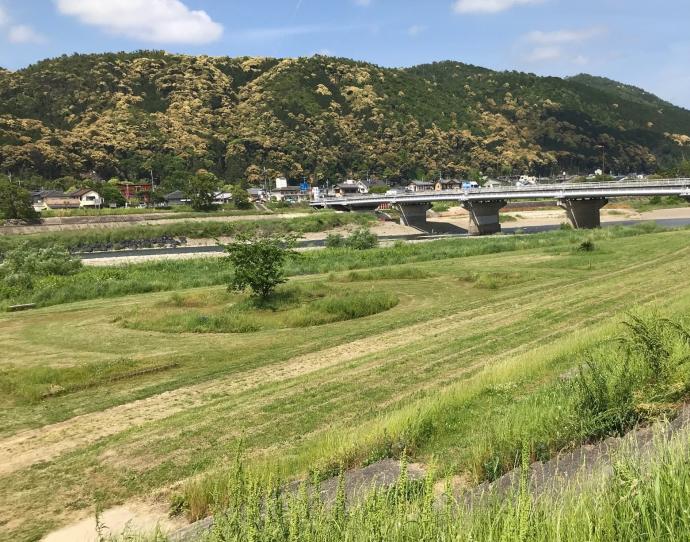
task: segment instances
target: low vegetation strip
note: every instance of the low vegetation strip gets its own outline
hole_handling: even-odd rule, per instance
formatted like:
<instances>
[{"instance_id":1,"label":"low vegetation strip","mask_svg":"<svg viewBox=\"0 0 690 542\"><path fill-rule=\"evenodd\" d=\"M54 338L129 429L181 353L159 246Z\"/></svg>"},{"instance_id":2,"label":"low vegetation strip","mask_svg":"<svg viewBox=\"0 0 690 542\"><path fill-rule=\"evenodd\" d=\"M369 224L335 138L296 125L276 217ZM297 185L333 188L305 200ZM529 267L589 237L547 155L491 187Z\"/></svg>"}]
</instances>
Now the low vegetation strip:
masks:
<instances>
[{"instance_id":1,"label":"low vegetation strip","mask_svg":"<svg viewBox=\"0 0 690 542\"><path fill-rule=\"evenodd\" d=\"M190 260L161 261L113 267L85 267L78 272L65 275L51 274L37 277L30 288L8 287L7 283L0 283L0 309L14 304L35 303L40 307L76 301L217 285L230 283L232 272L224 259L199 258ZM555 251L578 246L586 239L599 240L623 238L659 232L659 228L650 223L631 227L615 227L595 232L573 231L558 231L519 237L510 236L481 239L454 239L415 244L399 243L391 247L362 250L336 248L323 252L307 252L286 262L286 273L293 276L386 267L453 258L461 258L488 254L545 248ZM377 273L405 273L410 271L392 271L378 270Z\"/></svg>"},{"instance_id":2,"label":"low vegetation strip","mask_svg":"<svg viewBox=\"0 0 690 542\"><path fill-rule=\"evenodd\" d=\"M259 300L231 294L218 294L211 297L191 294L185 297L173 295L169 301L161 303L147 311L139 310L118 319L123 326L130 329L147 330L169 333L248 333L271 329L304 328L369 316L391 309L400 301L391 292L370 291L360 292L355 290L333 291L320 282L311 282L306 285L290 285L282 287L267 299Z\"/></svg>"},{"instance_id":3,"label":"low vegetation strip","mask_svg":"<svg viewBox=\"0 0 690 542\"><path fill-rule=\"evenodd\" d=\"M91 252L101 250L115 250L127 248L134 243L164 238L197 238L210 239L246 233L262 232L269 233L304 233L324 231L348 224L366 225L373 220L373 215L362 213L339 213L326 212L285 219L277 218L229 222L217 221L191 220L151 225L136 225L114 229L91 229L27 235L0 235L0 253L25 243L32 247L62 246L72 252Z\"/></svg>"},{"instance_id":4,"label":"low vegetation strip","mask_svg":"<svg viewBox=\"0 0 690 542\"><path fill-rule=\"evenodd\" d=\"M81 366L60 368L50 367L30 368L6 367L0 368L0 388L4 392L24 401L33 402L94 387L100 386L176 368L178 364L174 362L162 363L154 363L140 362L130 359L118 359L105 363L100 362Z\"/></svg>"},{"instance_id":5,"label":"low vegetation strip","mask_svg":"<svg viewBox=\"0 0 690 542\"><path fill-rule=\"evenodd\" d=\"M583 359L575 354L589 351L606 337L621 335L621 329L608 325L611 317L636 305L663 303L665 316L675 319L690 307L690 286L678 280L690 261L686 230L638 235L603 231L593 234L594 250L585 253L577 248L590 234L559 232L522 251L513 243L534 241L529 238L484 239L358 251L324 251L304 257L302 270L324 265L319 256L332 266L324 275L293 278L288 284L324 283L326 287L388 292L400 301L385 313L322 325L308 330L272 329L240 334L181 333L176 335L123 328L114 318L139 306L143 312L170 301L174 293L152 293L118 299L94 300L0 316L0 366L29 370L33 367L69 368L108 362L118 358L140 360L152 366L175 362L177 367L30 401L11 391L0 395L0 465L13 465L0 476L0 540L36 540L54 527L92 514L93 494L103 495L103 507L155 492L188 477L200 481L197 489L187 485L180 503L190 518L208 514L228 472L228 454L242 440L248 473L264 471L284 480L303 477L311 469L326 477L341 468L368 464L384 457L397 457L405 448L414 460L428 463L436 456L438 476L461 475L474 480L489 479L490 466L498 463L500 472L514 464L515 445L509 435L529 437L547 454L556 448L525 419L537 394L544 409L538 425L548 427L559 396L545 393ZM377 280L377 269L396 268L395 257L430 275L422 280ZM372 271L376 280L339 283L329 280L329 273L345 274ZM205 292L210 297L223 295L224 286L178 292L183 305ZM480 276L495 277L494 287L486 287L472 278ZM485 251L487 242L494 253L470 255L472 250Z\"/></svg>"}]
</instances>

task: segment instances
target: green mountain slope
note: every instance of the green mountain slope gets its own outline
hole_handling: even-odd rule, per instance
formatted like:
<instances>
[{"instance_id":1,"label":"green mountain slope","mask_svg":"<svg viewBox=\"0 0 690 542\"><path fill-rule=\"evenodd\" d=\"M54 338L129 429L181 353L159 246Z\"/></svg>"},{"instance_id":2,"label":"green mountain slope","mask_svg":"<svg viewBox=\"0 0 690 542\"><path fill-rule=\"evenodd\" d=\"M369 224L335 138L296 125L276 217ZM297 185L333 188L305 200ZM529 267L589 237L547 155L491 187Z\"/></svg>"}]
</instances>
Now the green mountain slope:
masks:
<instances>
[{"instance_id":1,"label":"green mountain slope","mask_svg":"<svg viewBox=\"0 0 690 542\"><path fill-rule=\"evenodd\" d=\"M49 178L95 171L103 177L117 176L133 179L153 173L171 187L202 166L230 181L258 182L279 174L320 180L367 173L391 179L443 174L460 176L476 170L492 174L511 171L544 173L563 170L591 171L598 165L603 144L612 168L623 171L652 171L680 160L690 127L690 113L640 90L600 78L582 75L566 79L514 72L497 72L456 62L443 62L402 69L391 69L345 59L318 56L297 59L237 58L173 55L158 51L67 56L46 60L16 72L0 71L0 168L21 175L35 174Z\"/></svg>"}]
</instances>

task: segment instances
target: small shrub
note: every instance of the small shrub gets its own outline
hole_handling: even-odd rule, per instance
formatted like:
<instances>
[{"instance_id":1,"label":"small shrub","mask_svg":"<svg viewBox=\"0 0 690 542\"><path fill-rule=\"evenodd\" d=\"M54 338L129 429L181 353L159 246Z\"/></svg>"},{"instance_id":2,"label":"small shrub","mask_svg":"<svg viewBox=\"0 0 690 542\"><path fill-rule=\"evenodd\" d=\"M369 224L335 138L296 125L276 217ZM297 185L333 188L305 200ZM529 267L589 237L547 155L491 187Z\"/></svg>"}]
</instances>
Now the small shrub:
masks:
<instances>
[{"instance_id":1,"label":"small shrub","mask_svg":"<svg viewBox=\"0 0 690 542\"><path fill-rule=\"evenodd\" d=\"M451 208L451 204L448 202L434 202L432 206L433 211L440 213L442 212L446 212Z\"/></svg>"},{"instance_id":2,"label":"small shrub","mask_svg":"<svg viewBox=\"0 0 690 542\"><path fill-rule=\"evenodd\" d=\"M340 234L331 233L326 237L325 242L325 246L328 248L343 248L345 245L345 238Z\"/></svg>"},{"instance_id":3,"label":"small shrub","mask_svg":"<svg viewBox=\"0 0 690 542\"><path fill-rule=\"evenodd\" d=\"M367 228L359 228L352 233L346 240L346 247L357 250L364 250L374 248L378 246L378 237Z\"/></svg>"},{"instance_id":4,"label":"small shrub","mask_svg":"<svg viewBox=\"0 0 690 542\"><path fill-rule=\"evenodd\" d=\"M582 242L581 242L578 248L579 251L584 252L592 252L596 249L594 242L591 240L586 240Z\"/></svg>"}]
</instances>

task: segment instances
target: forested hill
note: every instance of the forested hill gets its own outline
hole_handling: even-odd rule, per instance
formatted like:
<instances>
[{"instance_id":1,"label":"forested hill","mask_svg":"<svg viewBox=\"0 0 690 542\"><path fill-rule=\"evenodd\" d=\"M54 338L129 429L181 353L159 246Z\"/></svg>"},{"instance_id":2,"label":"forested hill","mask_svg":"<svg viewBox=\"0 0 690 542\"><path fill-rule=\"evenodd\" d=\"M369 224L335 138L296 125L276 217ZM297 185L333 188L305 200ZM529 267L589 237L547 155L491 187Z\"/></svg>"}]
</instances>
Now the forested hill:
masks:
<instances>
[{"instance_id":1,"label":"forested hill","mask_svg":"<svg viewBox=\"0 0 690 542\"><path fill-rule=\"evenodd\" d=\"M118 176L133 180L151 173L172 187L197 168L207 168L230 182L255 182L281 174L294 178L334 179L367 173L390 179L435 175L464 176L477 169L490 174L509 172L589 171L600 163L603 144L613 170L651 171L678 162L690 140L690 113L641 90L600 78L583 75L565 79L514 72L497 72L456 62L443 62L403 69L391 69L345 59L318 56L297 59L239 58L173 55L156 50L131 53L76 55L43 61L17 72L0 71L0 170L22 175L37 175L50 178L96 171L102 177Z\"/></svg>"}]
</instances>

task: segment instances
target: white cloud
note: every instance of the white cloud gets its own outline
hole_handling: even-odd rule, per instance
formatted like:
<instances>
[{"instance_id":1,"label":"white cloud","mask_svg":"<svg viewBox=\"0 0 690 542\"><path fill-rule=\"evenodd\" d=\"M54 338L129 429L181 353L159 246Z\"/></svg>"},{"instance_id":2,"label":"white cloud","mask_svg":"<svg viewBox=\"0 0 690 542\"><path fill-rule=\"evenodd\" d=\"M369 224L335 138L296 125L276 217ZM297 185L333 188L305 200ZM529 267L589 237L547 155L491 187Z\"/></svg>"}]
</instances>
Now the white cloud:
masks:
<instances>
[{"instance_id":1,"label":"white cloud","mask_svg":"<svg viewBox=\"0 0 690 542\"><path fill-rule=\"evenodd\" d=\"M7 36L8 41L15 44L41 43L45 42L45 38L31 27L27 25L15 25L10 27Z\"/></svg>"},{"instance_id":2,"label":"white cloud","mask_svg":"<svg viewBox=\"0 0 690 542\"><path fill-rule=\"evenodd\" d=\"M455 0L453 4L453 10L457 13L481 13L488 14L501 12L517 6L543 3L546 0Z\"/></svg>"},{"instance_id":3,"label":"white cloud","mask_svg":"<svg viewBox=\"0 0 690 542\"><path fill-rule=\"evenodd\" d=\"M55 0L59 13L76 17L83 23L100 27L111 33L151 42L164 43L185 43L200 44L217 40L222 35L223 27L212 19L204 10L190 10L181 0Z\"/></svg>"},{"instance_id":4,"label":"white cloud","mask_svg":"<svg viewBox=\"0 0 690 542\"><path fill-rule=\"evenodd\" d=\"M407 32L409 36L415 37L426 31L427 27L423 25L416 25L416 24L409 27Z\"/></svg>"},{"instance_id":5,"label":"white cloud","mask_svg":"<svg viewBox=\"0 0 690 542\"><path fill-rule=\"evenodd\" d=\"M233 37L236 39L241 39L257 41L265 41L278 40L290 37L313 34L325 33L331 31L330 27L315 25L306 25L302 26L293 26L269 28L263 28L249 29L235 33Z\"/></svg>"},{"instance_id":6,"label":"white cloud","mask_svg":"<svg viewBox=\"0 0 690 542\"><path fill-rule=\"evenodd\" d=\"M575 64L581 66L589 64L589 58L579 51L591 40L606 33L606 27L591 27L582 29L562 29L550 31L535 31L527 33L520 38L519 42L523 51L522 59L530 63L557 62L563 64Z\"/></svg>"},{"instance_id":7,"label":"white cloud","mask_svg":"<svg viewBox=\"0 0 690 542\"><path fill-rule=\"evenodd\" d=\"M529 62L541 62L562 60L564 54L562 49L559 47L550 47L538 47L534 49L525 56L525 60Z\"/></svg>"},{"instance_id":8,"label":"white cloud","mask_svg":"<svg viewBox=\"0 0 690 542\"><path fill-rule=\"evenodd\" d=\"M44 36L39 33L32 27L24 24L11 24L12 20L2 5L0 5L0 35L4 35L4 39L13 44L43 43L45 40Z\"/></svg>"},{"instance_id":9,"label":"white cloud","mask_svg":"<svg viewBox=\"0 0 690 542\"><path fill-rule=\"evenodd\" d=\"M534 31L529 33L524 36L526 42L542 45L547 45L571 43L579 43L593 38L605 32L602 27L593 27L591 28L576 30L561 30L545 32L543 31Z\"/></svg>"},{"instance_id":10,"label":"white cloud","mask_svg":"<svg viewBox=\"0 0 690 542\"><path fill-rule=\"evenodd\" d=\"M231 39L237 41L277 41L297 36L301 36L321 34L340 34L353 32L368 29L373 32L375 27L367 25L350 25L338 26L322 24L314 25L299 25L279 27L271 27L240 30L231 33Z\"/></svg>"}]
</instances>

